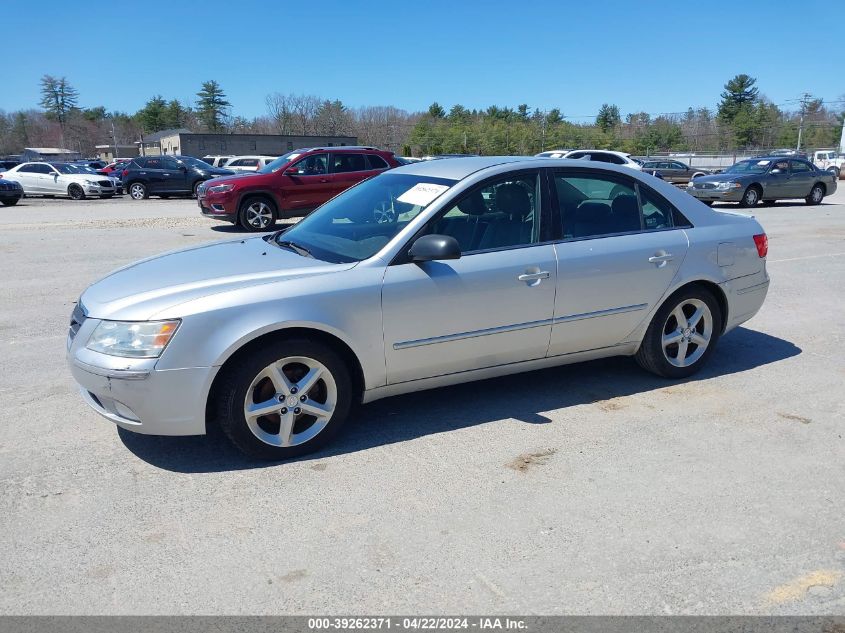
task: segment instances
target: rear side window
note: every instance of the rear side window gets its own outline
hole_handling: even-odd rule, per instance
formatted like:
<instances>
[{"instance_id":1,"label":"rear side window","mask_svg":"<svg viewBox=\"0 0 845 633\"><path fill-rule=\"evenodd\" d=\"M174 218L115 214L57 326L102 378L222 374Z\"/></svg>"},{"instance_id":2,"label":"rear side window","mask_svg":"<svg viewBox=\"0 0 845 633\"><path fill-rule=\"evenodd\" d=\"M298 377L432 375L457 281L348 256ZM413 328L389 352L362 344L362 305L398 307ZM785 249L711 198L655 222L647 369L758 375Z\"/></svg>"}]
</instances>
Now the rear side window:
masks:
<instances>
[{"instance_id":1,"label":"rear side window","mask_svg":"<svg viewBox=\"0 0 845 633\"><path fill-rule=\"evenodd\" d=\"M19 173L23 172L24 173L38 173L37 166L38 165L31 164L29 165L24 165L18 169Z\"/></svg>"},{"instance_id":2,"label":"rear side window","mask_svg":"<svg viewBox=\"0 0 845 633\"><path fill-rule=\"evenodd\" d=\"M369 154L367 157L369 161L371 169L385 169L389 168L388 163L380 156L373 154Z\"/></svg>"},{"instance_id":3,"label":"rear side window","mask_svg":"<svg viewBox=\"0 0 845 633\"><path fill-rule=\"evenodd\" d=\"M807 172L812 171L810 165L801 161L790 161L792 172L796 173Z\"/></svg>"},{"instance_id":4,"label":"rear side window","mask_svg":"<svg viewBox=\"0 0 845 633\"><path fill-rule=\"evenodd\" d=\"M563 225L563 239L580 239L644 231L659 230L692 225L669 202L647 187L635 184L632 180L602 174L558 173L554 175L554 184Z\"/></svg>"},{"instance_id":5,"label":"rear side window","mask_svg":"<svg viewBox=\"0 0 845 633\"><path fill-rule=\"evenodd\" d=\"M162 169L162 163L161 159L157 158L147 158L141 166L148 169Z\"/></svg>"},{"instance_id":6,"label":"rear side window","mask_svg":"<svg viewBox=\"0 0 845 633\"><path fill-rule=\"evenodd\" d=\"M612 162L610 163L622 165L627 163L622 157L611 154L605 154L607 162ZM601 160L603 159L598 159Z\"/></svg>"},{"instance_id":7,"label":"rear side window","mask_svg":"<svg viewBox=\"0 0 845 633\"><path fill-rule=\"evenodd\" d=\"M360 154L351 154L344 153L340 154L333 154L333 173L339 173L361 171L367 170L367 166L364 155Z\"/></svg>"}]
</instances>

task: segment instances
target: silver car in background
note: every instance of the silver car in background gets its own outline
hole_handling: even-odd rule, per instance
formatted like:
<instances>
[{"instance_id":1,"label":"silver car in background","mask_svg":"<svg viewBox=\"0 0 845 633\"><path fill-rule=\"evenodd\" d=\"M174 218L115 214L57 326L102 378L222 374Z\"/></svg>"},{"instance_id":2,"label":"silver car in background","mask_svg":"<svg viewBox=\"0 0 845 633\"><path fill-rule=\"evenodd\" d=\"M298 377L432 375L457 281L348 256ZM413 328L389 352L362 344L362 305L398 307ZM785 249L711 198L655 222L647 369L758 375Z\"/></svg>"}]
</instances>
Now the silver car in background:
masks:
<instances>
[{"instance_id":1,"label":"silver car in background","mask_svg":"<svg viewBox=\"0 0 845 633\"><path fill-rule=\"evenodd\" d=\"M391 170L346 190L287 231L200 246L148 259L118 270L86 289L73 313L67 343L70 367L88 405L117 425L141 433L169 435L204 434L208 423L218 423L237 448L257 458L282 459L319 449L338 431L354 402L369 402L386 396L608 356L633 355L642 367L660 376L681 380L702 368L721 335L754 316L768 291L766 234L754 218L714 211L675 187L626 167L580 160L488 157L421 162Z\"/></svg>"}]
</instances>

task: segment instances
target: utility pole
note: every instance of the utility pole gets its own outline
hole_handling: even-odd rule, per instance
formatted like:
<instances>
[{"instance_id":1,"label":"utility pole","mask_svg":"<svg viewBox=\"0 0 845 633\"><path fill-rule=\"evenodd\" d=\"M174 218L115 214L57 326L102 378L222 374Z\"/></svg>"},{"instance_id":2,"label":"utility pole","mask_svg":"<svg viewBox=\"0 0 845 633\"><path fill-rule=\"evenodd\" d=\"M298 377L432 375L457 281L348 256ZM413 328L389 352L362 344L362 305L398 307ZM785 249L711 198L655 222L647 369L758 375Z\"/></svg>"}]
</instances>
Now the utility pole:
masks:
<instances>
[{"instance_id":1,"label":"utility pole","mask_svg":"<svg viewBox=\"0 0 845 633\"><path fill-rule=\"evenodd\" d=\"M811 95L805 92L802 97L801 102L801 112L797 144L796 151L800 151L801 146L806 108Z\"/></svg>"},{"instance_id":2,"label":"utility pole","mask_svg":"<svg viewBox=\"0 0 845 633\"><path fill-rule=\"evenodd\" d=\"M840 154L845 154L845 115L843 115L843 120L842 131L840 141L840 145L839 150Z\"/></svg>"},{"instance_id":3,"label":"utility pole","mask_svg":"<svg viewBox=\"0 0 845 633\"><path fill-rule=\"evenodd\" d=\"M118 156L117 155L118 153L117 142L114 123L114 117L112 117L111 120L112 135L114 146L114 151L113 160L116 161Z\"/></svg>"}]
</instances>

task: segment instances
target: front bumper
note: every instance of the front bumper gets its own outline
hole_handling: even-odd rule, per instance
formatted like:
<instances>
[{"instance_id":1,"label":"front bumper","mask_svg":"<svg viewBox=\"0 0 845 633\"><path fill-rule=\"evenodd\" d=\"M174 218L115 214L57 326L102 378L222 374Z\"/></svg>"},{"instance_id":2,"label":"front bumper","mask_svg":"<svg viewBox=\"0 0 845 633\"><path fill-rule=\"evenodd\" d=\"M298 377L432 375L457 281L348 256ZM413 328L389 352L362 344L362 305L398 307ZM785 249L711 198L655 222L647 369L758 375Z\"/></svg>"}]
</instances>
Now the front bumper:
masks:
<instances>
[{"instance_id":1,"label":"front bumper","mask_svg":"<svg viewBox=\"0 0 845 633\"><path fill-rule=\"evenodd\" d=\"M99 320L87 318L76 334L70 333L67 340L68 360L71 372L81 391L84 400L95 411L118 426L131 431L144 434L173 436L202 435L206 432L206 400L211 383L219 368L215 367L194 367L182 369L156 370L155 365L158 359L130 359L107 356L85 348L85 343Z\"/></svg>"},{"instance_id":2,"label":"front bumper","mask_svg":"<svg viewBox=\"0 0 845 633\"><path fill-rule=\"evenodd\" d=\"M108 187L97 185L85 185L84 190L87 195L116 195L116 188L113 186Z\"/></svg>"},{"instance_id":3,"label":"front bumper","mask_svg":"<svg viewBox=\"0 0 845 633\"><path fill-rule=\"evenodd\" d=\"M7 190L0 190L0 200L7 201L18 200L22 198L24 194L23 189L11 189Z\"/></svg>"},{"instance_id":4,"label":"front bumper","mask_svg":"<svg viewBox=\"0 0 845 633\"><path fill-rule=\"evenodd\" d=\"M741 201L744 190L741 188L735 188L726 190L712 189L702 189L694 187L687 187L686 192L700 200L707 201L714 201L737 202Z\"/></svg>"},{"instance_id":5,"label":"front bumper","mask_svg":"<svg viewBox=\"0 0 845 633\"><path fill-rule=\"evenodd\" d=\"M213 194L209 195L200 193L197 197L198 206L200 207L201 214L205 217L232 222L235 222L237 213L235 201L230 199L224 194Z\"/></svg>"}]
</instances>

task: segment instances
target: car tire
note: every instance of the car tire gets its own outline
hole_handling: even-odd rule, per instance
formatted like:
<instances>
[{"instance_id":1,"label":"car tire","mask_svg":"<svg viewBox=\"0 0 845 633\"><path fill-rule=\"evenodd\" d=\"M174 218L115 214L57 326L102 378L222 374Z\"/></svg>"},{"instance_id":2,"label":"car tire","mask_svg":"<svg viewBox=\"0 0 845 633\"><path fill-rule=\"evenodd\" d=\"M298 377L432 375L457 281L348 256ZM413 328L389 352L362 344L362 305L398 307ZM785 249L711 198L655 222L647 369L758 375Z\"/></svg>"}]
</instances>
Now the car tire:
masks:
<instances>
[{"instance_id":1,"label":"car tire","mask_svg":"<svg viewBox=\"0 0 845 633\"><path fill-rule=\"evenodd\" d=\"M238 224L243 228L249 231L256 232L265 231L271 229L274 225L276 221L276 211L274 206L271 201L264 197L258 196L245 198L241 203L238 215Z\"/></svg>"},{"instance_id":2,"label":"car tire","mask_svg":"<svg viewBox=\"0 0 845 633\"><path fill-rule=\"evenodd\" d=\"M139 182L135 182L130 184L127 190L131 199L136 200L140 200L149 198L149 192L145 184Z\"/></svg>"},{"instance_id":3,"label":"car tire","mask_svg":"<svg viewBox=\"0 0 845 633\"><path fill-rule=\"evenodd\" d=\"M806 204L811 205L817 205L821 203L825 195L825 190L824 186L820 183L816 183L811 190L809 195L805 199Z\"/></svg>"},{"instance_id":4,"label":"car tire","mask_svg":"<svg viewBox=\"0 0 845 633\"><path fill-rule=\"evenodd\" d=\"M19 199L15 199L13 200L4 200L1 202L3 206L15 206L19 201Z\"/></svg>"},{"instance_id":5,"label":"car tire","mask_svg":"<svg viewBox=\"0 0 845 633\"><path fill-rule=\"evenodd\" d=\"M216 389L216 411L218 421L224 433L239 450L250 457L263 460L284 460L318 450L331 440L347 419L353 400L353 387L349 368L338 353L322 342L301 338L289 338L255 348L225 368ZM268 413L248 415L248 409L259 409ZM313 416L309 411L322 412Z\"/></svg>"},{"instance_id":6,"label":"car tire","mask_svg":"<svg viewBox=\"0 0 845 633\"><path fill-rule=\"evenodd\" d=\"M766 199L761 201L762 206L766 207L771 206L775 204L776 200L768 199Z\"/></svg>"},{"instance_id":7,"label":"car tire","mask_svg":"<svg viewBox=\"0 0 845 633\"><path fill-rule=\"evenodd\" d=\"M635 357L641 367L659 376L674 379L685 378L697 372L704 364L716 345L722 330L722 315L718 302L711 292L701 287L693 286L673 294L658 310L650 323Z\"/></svg>"},{"instance_id":8,"label":"car tire","mask_svg":"<svg viewBox=\"0 0 845 633\"><path fill-rule=\"evenodd\" d=\"M76 200L84 200L86 196L84 190L80 185L76 184L71 184L68 188L68 195L71 199Z\"/></svg>"},{"instance_id":9,"label":"car tire","mask_svg":"<svg viewBox=\"0 0 845 633\"><path fill-rule=\"evenodd\" d=\"M750 185L745 191L740 202L740 207L747 208L754 207L761 199L762 192L757 185Z\"/></svg>"},{"instance_id":10,"label":"car tire","mask_svg":"<svg viewBox=\"0 0 845 633\"><path fill-rule=\"evenodd\" d=\"M840 169L835 166L833 166L826 170L832 174L836 180L838 180L840 176Z\"/></svg>"},{"instance_id":11,"label":"car tire","mask_svg":"<svg viewBox=\"0 0 845 633\"><path fill-rule=\"evenodd\" d=\"M200 185L203 181L198 181L193 184L192 188L192 192L191 196L194 198L198 198L198 189Z\"/></svg>"}]
</instances>

